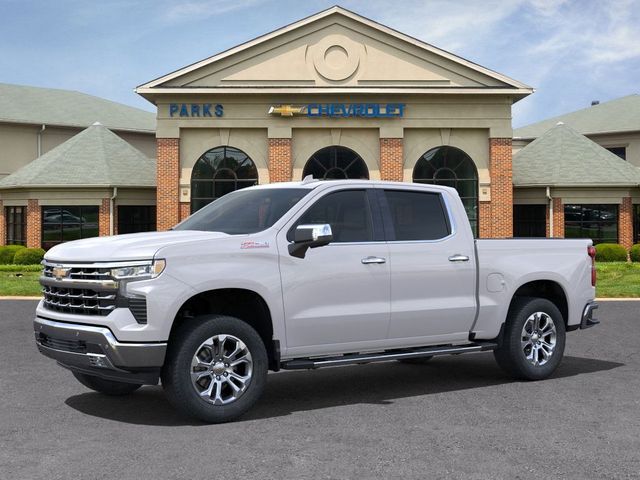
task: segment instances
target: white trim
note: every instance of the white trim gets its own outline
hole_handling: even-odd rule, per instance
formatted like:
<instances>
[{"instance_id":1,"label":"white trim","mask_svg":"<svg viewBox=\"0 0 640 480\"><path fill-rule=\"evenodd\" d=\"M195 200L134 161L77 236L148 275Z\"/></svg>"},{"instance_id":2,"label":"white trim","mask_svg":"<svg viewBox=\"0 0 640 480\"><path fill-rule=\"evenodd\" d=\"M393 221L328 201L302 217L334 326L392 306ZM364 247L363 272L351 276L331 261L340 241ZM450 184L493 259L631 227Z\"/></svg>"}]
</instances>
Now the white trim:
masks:
<instances>
[{"instance_id":1,"label":"white trim","mask_svg":"<svg viewBox=\"0 0 640 480\"><path fill-rule=\"evenodd\" d=\"M232 48L197 62L141 85L135 89L136 93L151 93L146 91L171 80L203 67L219 61L294 30L298 29L334 14L338 14L382 32L402 41L409 43L417 47L500 81L520 90L524 90L528 94L533 93L533 88L523 83L477 64L386 26L338 6L334 6L330 8L271 32L258 37Z\"/></svg>"},{"instance_id":2,"label":"white trim","mask_svg":"<svg viewBox=\"0 0 640 480\"><path fill-rule=\"evenodd\" d=\"M557 184L546 182L545 183L535 184L519 184L513 183L513 188L544 188L548 186L555 188L633 188L640 187L640 184L635 183L635 184L630 183L628 184L604 183L576 184Z\"/></svg>"},{"instance_id":3,"label":"white trim","mask_svg":"<svg viewBox=\"0 0 640 480\"><path fill-rule=\"evenodd\" d=\"M243 87L160 87L153 88L147 87L138 87L135 92L141 95L168 94L312 94L316 95L323 94L423 94L427 93L436 94L468 94L515 95L529 95L534 90L521 88L471 87L467 88L455 87L412 87L400 88L396 86L382 87L309 87L272 86L260 88L253 86Z\"/></svg>"}]
</instances>

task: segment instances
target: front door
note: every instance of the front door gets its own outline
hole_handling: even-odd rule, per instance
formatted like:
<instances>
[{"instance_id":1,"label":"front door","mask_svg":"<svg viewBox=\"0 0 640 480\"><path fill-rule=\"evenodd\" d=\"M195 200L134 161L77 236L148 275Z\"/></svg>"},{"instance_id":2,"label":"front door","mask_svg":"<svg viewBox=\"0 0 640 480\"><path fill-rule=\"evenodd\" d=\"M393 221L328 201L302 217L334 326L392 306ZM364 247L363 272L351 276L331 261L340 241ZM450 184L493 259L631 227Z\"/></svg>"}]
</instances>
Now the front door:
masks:
<instances>
[{"instance_id":1,"label":"front door","mask_svg":"<svg viewBox=\"0 0 640 480\"><path fill-rule=\"evenodd\" d=\"M371 208L370 193L366 188L328 192L318 199L288 227L279 232L278 241L286 328L287 354L308 356L360 350L384 344L389 323L390 309L390 273L387 247L383 239L379 221L374 221L379 212ZM302 224L331 224L334 240L328 245L308 250L304 259L288 255L287 248L295 226Z\"/></svg>"},{"instance_id":2,"label":"front door","mask_svg":"<svg viewBox=\"0 0 640 480\"><path fill-rule=\"evenodd\" d=\"M472 234L467 225L455 226L454 218L464 218L465 212L460 206L456 212L457 217L452 216L447 205L458 206L453 197L447 202L445 196L448 192L437 191L411 190L404 187L380 187L384 193L381 197L386 222L385 229L388 233L389 257L391 268L391 316L389 332L390 341L404 339L400 342L404 347L466 341L476 313L475 286L475 267Z\"/></svg>"}]
</instances>

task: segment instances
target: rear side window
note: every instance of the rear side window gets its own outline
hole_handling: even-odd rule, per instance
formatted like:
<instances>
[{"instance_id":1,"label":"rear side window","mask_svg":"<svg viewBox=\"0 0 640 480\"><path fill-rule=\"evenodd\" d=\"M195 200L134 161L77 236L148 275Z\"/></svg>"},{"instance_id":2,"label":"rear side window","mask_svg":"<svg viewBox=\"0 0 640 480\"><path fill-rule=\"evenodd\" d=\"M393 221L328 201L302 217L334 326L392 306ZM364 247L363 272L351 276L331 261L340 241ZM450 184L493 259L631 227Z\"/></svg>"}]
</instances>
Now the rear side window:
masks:
<instances>
[{"instance_id":1,"label":"rear side window","mask_svg":"<svg viewBox=\"0 0 640 480\"><path fill-rule=\"evenodd\" d=\"M309 224L330 224L332 229L334 243L349 242L367 242L373 240L372 218L366 190L349 190L331 193L321 198L308 209L296 223L296 225ZM294 227L288 234L289 241L293 240Z\"/></svg>"},{"instance_id":2,"label":"rear side window","mask_svg":"<svg viewBox=\"0 0 640 480\"><path fill-rule=\"evenodd\" d=\"M438 240L450 234L450 226L444 207L444 203L439 193L392 190L385 190L385 195L389 206L391 221L395 234L394 241Z\"/></svg>"}]
</instances>

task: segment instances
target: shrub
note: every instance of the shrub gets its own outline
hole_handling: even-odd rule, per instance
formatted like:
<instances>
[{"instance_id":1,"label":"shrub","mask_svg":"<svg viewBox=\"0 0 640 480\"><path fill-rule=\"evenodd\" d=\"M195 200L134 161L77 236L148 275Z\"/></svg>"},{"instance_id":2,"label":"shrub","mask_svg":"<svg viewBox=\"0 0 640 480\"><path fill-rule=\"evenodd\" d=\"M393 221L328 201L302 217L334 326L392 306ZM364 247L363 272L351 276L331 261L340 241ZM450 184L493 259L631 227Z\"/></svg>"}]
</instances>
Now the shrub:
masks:
<instances>
[{"instance_id":1,"label":"shrub","mask_svg":"<svg viewBox=\"0 0 640 480\"><path fill-rule=\"evenodd\" d=\"M596 245L596 260L602 262L623 262L627 261L627 250L623 246L619 244L607 243L603 243Z\"/></svg>"},{"instance_id":2,"label":"shrub","mask_svg":"<svg viewBox=\"0 0 640 480\"><path fill-rule=\"evenodd\" d=\"M637 244L633 245L630 251L630 255L632 263L633 262L640 262L640 244Z\"/></svg>"},{"instance_id":3,"label":"shrub","mask_svg":"<svg viewBox=\"0 0 640 480\"><path fill-rule=\"evenodd\" d=\"M9 245L5 246L0 246L0 264L14 264L14 257L17 251L24 249L26 248L21 245Z\"/></svg>"},{"instance_id":4,"label":"shrub","mask_svg":"<svg viewBox=\"0 0 640 480\"><path fill-rule=\"evenodd\" d=\"M14 259L14 263L18 265L32 265L37 264L41 262L45 253L44 249L38 248L27 248L18 251L15 255Z\"/></svg>"}]
</instances>

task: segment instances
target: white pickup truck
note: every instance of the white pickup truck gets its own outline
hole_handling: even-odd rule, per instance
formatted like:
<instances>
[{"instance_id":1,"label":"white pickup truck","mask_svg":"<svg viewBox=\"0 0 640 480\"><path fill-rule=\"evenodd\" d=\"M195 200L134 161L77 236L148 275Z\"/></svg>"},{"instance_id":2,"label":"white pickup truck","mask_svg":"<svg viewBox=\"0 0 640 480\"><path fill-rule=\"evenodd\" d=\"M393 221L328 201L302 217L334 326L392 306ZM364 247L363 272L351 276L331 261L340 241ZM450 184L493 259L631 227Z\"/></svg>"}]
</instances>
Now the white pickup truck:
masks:
<instances>
[{"instance_id":1,"label":"white pickup truck","mask_svg":"<svg viewBox=\"0 0 640 480\"><path fill-rule=\"evenodd\" d=\"M110 395L128 394L143 385L162 384L171 403L183 412L208 422L230 421L244 413L258 400L265 386L268 370L305 369L392 360L422 364L433 356L492 350L499 365L517 379L540 380L552 374L562 360L566 332L595 325L595 251L590 240L475 240L462 203L454 189L430 185L352 180L322 182L309 180L245 188L220 198L168 231L88 239L61 244L46 252L41 280L44 294L33 321L38 350L70 370L83 385Z\"/></svg>"}]
</instances>

